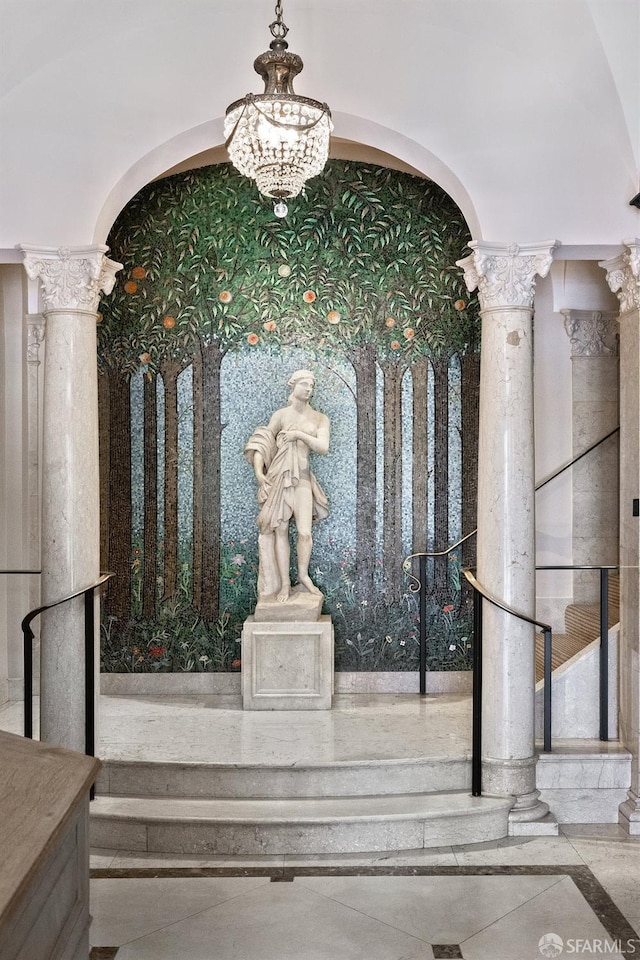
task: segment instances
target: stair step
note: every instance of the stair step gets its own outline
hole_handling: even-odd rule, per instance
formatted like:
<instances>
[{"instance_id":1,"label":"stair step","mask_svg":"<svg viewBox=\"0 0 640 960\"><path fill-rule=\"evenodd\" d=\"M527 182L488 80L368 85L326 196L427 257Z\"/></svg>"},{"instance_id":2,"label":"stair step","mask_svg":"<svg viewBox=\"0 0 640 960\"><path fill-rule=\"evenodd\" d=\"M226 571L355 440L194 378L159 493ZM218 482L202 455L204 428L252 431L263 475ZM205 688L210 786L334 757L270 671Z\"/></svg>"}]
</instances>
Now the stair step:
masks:
<instances>
[{"instance_id":1,"label":"stair step","mask_svg":"<svg viewBox=\"0 0 640 960\"><path fill-rule=\"evenodd\" d=\"M240 855L382 851L431 847L498 839L507 836L509 810L513 802L508 799L470 796L466 791L411 795L274 800L196 799L166 799L142 797L97 797L91 804L91 844L97 847L163 853Z\"/></svg>"},{"instance_id":2,"label":"stair step","mask_svg":"<svg viewBox=\"0 0 640 960\"><path fill-rule=\"evenodd\" d=\"M371 760L296 764L233 764L194 762L166 762L105 760L96 785L98 796L137 796L218 799L229 798L248 799L275 798L337 797L427 793L471 789L470 756L468 752L461 756Z\"/></svg>"}]
</instances>

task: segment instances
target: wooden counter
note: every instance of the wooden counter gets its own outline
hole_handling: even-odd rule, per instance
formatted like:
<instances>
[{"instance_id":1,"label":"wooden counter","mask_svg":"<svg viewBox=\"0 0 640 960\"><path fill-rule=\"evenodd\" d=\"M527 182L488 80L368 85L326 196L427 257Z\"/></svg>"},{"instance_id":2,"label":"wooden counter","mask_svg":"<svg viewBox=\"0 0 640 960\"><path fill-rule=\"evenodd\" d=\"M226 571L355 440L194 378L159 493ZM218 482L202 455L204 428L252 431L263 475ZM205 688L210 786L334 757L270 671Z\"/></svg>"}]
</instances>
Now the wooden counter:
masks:
<instances>
[{"instance_id":1,"label":"wooden counter","mask_svg":"<svg viewBox=\"0 0 640 960\"><path fill-rule=\"evenodd\" d=\"M88 824L89 791L101 764L96 759L0 731L0 959L9 960L87 960L89 953L89 869Z\"/></svg>"}]
</instances>

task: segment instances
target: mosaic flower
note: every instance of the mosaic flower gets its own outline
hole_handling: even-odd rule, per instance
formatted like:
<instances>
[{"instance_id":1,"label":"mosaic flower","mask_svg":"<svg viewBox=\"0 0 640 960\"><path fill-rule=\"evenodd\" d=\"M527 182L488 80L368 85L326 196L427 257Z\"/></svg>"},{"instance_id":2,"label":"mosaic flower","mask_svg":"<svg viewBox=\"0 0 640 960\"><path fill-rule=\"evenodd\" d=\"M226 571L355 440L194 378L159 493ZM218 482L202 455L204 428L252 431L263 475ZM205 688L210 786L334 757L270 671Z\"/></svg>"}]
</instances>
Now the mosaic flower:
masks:
<instances>
[{"instance_id":1,"label":"mosaic flower","mask_svg":"<svg viewBox=\"0 0 640 960\"><path fill-rule=\"evenodd\" d=\"M397 350L400 348L400 344L397 340L393 340L390 345L392 350Z\"/></svg>"},{"instance_id":2,"label":"mosaic flower","mask_svg":"<svg viewBox=\"0 0 640 960\"><path fill-rule=\"evenodd\" d=\"M452 604L448 604L442 607L444 613L449 613L453 611L454 609L454 605Z\"/></svg>"},{"instance_id":3,"label":"mosaic flower","mask_svg":"<svg viewBox=\"0 0 640 960\"><path fill-rule=\"evenodd\" d=\"M274 320L270 320L263 323L263 329L267 332L272 332L276 330L276 324Z\"/></svg>"},{"instance_id":4,"label":"mosaic flower","mask_svg":"<svg viewBox=\"0 0 640 960\"><path fill-rule=\"evenodd\" d=\"M396 322L394 318L392 317L387 317L385 321L385 325L389 328L393 328L394 327Z\"/></svg>"},{"instance_id":5,"label":"mosaic flower","mask_svg":"<svg viewBox=\"0 0 640 960\"><path fill-rule=\"evenodd\" d=\"M149 651L152 657L158 658L163 656L165 652L165 647L161 645L150 646Z\"/></svg>"},{"instance_id":6,"label":"mosaic flower","mask_svg":"<svg viewBox=\"0 0 640 960\"><path fill-rule=\"evenodd\" d=\"M238 554L231 559L231 564L238 566L245 564L246 561L244 555Z\"/></svg>"},{"instance_id":7,"label":"mosaic flower","mask_svg":"<svg viewBox=\"0 0 640 960\"><path fill-rule=\"evenodd\" d=\"M142 364L147 364L151 362L151 356L147 351L139 356L139 359Z\"/></svg>"},{"instance_id":8,"label":"mosaic flower","mask_svg":"<svg viewBox=\"0 0 640 960\"><path fill-rule=\"evenodd\" d=\"M403 331L403 335L405 339L410 340L414 338L415 336L415 331L411 328L405 328Z\"/></svg>"}]
</instances>

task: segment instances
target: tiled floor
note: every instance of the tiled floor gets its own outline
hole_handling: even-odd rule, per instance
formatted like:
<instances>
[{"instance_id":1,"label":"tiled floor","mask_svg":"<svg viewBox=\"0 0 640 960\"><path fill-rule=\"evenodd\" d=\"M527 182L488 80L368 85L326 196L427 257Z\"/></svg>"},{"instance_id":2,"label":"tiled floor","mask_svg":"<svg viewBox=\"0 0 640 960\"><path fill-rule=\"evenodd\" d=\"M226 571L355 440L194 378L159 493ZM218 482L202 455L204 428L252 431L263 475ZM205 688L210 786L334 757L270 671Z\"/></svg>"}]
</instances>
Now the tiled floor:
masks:
<instances>
[{"instance_id":1,"label":"tiled floor","mask_svg":"<svg viewBox=\"0 0 640 960\"><path fill-rule=\"evenodd\" d=\"M93 851L91 944L94 960L284 960L429 960L433 958L463 958L467 960L532 960L547 956L640 956L640 841L628 839L618 826L567 825L559 837L504 840L500 842L391 854L209 859Z\"/></svg>"}]
</instances>

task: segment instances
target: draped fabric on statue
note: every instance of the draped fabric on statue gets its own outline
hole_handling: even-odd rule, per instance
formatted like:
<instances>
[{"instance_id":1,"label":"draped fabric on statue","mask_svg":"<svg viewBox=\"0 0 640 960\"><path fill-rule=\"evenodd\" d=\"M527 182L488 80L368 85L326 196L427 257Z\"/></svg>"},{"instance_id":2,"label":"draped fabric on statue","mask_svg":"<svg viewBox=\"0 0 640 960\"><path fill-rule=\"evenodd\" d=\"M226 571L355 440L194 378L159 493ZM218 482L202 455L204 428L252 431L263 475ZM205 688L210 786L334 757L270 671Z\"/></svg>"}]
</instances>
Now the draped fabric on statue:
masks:
<instances>
[{"instance_id":1,"label":"draped fabric on statue","mask_svg":"<svg viewBox=\"0 0 640 960\"><path fill-rule=\"evenodd\" d=\"M288 440L282 431L276 437L268 427L258 427L249 439L244 452L246 458L251 464L255 453L259 453L262 457L266 470L265 482L259 487L258 500L261 508L257 518L257 524L263 534L271 533L283 523L288 523L293 514L295 488L306 475L299 469L298 442ZM313 501L313 523L328 517L329 510L327 497L310 470L308 474L311 486Z\"/></svg>"}]
</instances>

